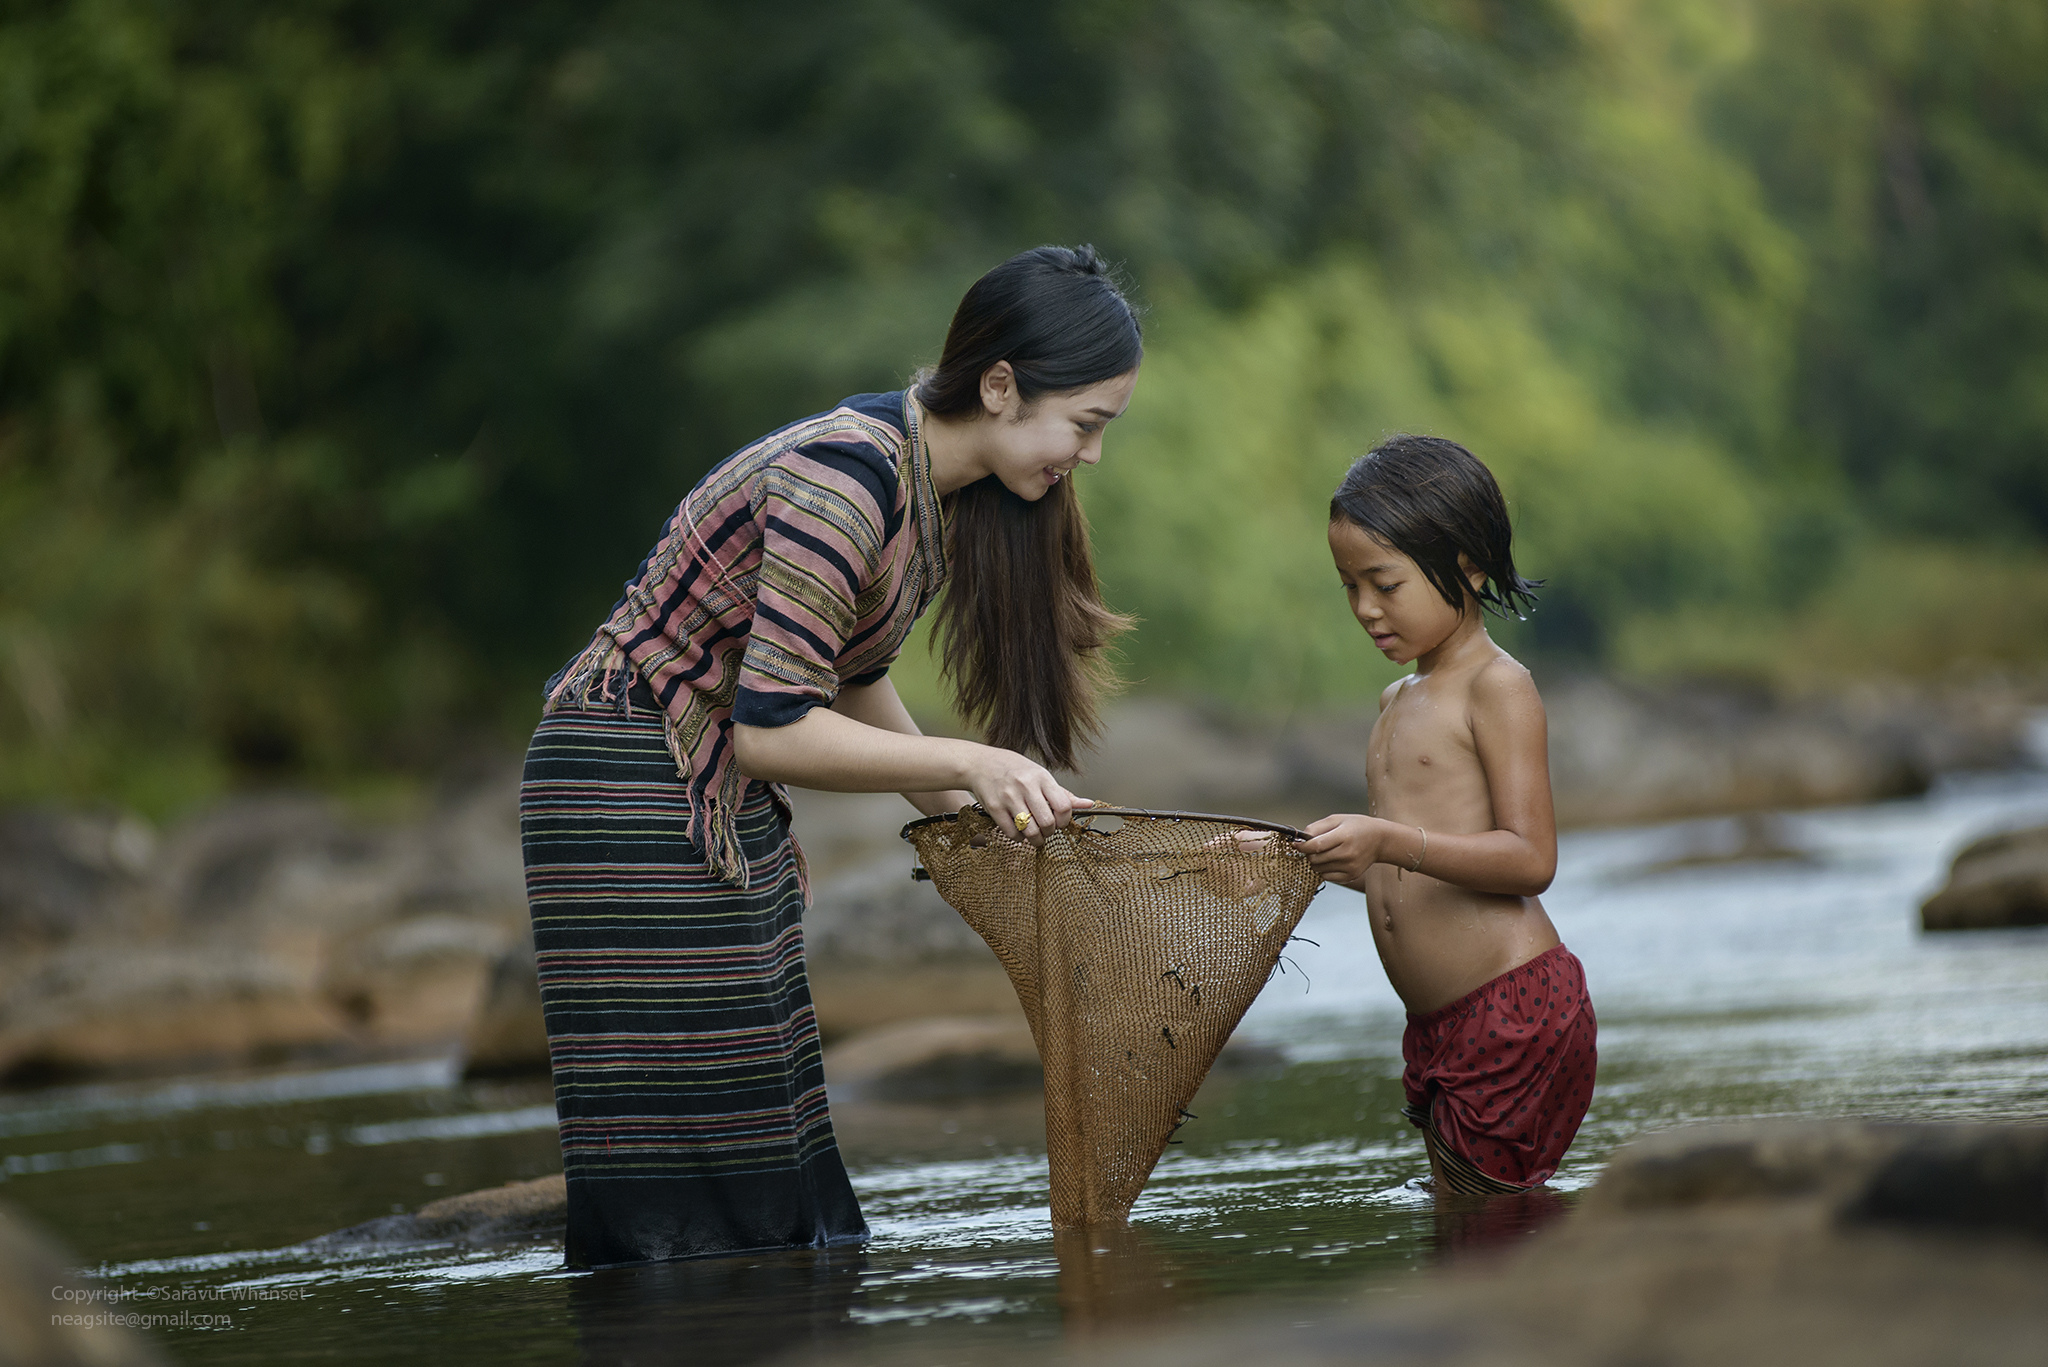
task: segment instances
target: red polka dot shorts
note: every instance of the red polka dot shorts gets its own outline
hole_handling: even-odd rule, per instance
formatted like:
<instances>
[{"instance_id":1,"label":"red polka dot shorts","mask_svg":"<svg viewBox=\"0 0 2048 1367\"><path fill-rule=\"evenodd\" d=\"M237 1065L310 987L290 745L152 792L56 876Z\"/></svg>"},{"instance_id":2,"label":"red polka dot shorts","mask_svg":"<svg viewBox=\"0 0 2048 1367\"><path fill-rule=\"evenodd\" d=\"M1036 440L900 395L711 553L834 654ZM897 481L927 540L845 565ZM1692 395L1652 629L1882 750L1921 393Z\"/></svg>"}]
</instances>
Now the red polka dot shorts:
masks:
<instances>
[{"instance_id":1,"label":"red polka dot shorts","mask_svg":"<svg viewBox=\"0 0 2048 1367\"><path fill-rule=\"evenodd\" d=\"M1495 1182L1530 1187L1552 1176L1590 1107L1597 1061L1595 1017L1579 959L1560 944L1436 1012L1411 1016L1402 1042L1409 1118L1434 1131L1435 1138Z\"/></svg>"}]
</instances>

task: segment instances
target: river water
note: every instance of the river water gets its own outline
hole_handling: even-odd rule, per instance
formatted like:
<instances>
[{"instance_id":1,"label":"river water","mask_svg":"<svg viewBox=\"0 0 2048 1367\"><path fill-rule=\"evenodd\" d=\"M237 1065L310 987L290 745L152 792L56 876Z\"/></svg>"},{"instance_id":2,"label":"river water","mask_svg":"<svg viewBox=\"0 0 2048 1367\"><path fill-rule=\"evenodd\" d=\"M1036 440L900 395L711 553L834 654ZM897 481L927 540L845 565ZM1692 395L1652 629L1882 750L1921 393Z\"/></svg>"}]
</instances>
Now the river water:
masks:
<instances>
[{"instance_id":1,"label":"river water","mask_svg":"<svg viewBox=\"0 0 2048 1367\"><path fill-rule=\"evenodd\" d=\"M473 1364L762 1361L805 1345L844 1347L908 1363L973 1361L977 1346L1070 1336L1195 1307L1257 1306L1307 1324L1337 1305L1397 1292L1411 1271L1468 1244L1521 1237L1592 1179L1615 1146L1644 1131L1702 1118L1770 1116L2032 1119L2048 1116L2048 929L1923 936L1915 912L1960 843L1987 830L2048 820L2048 774L1956 781L1923 798L1873 807L1568 835L1547 907L1586 969L1600 1020L1601 1072L1591 1114L1554 1185L1563 1196L1444 1211L1422 1187L1422 1146L1398 1115L1400 1010L1375 961L1358 896L1329 888L1309 911L1287 961L1239 1031L1285 1059L1259 1072L1213 1077L1137 1206L1128 1237L1055 1241L1046 1226L1044 1153L1036 1096L941 1107L835 1107L841 1142L875 1237L862 1253L716 1260L591 1274L563 1272L556 1243L317 1259L296 1246L310 1237L443 1196L559 1169L546 1084L458 1085L445 1061L64 1089L0 1098L0 1197L62 1236L98 1286L135 1296L119 1308L184 1318L156 1336L176 1362L231 1364L342 1362Z\"/></svg>"}]
</instances>

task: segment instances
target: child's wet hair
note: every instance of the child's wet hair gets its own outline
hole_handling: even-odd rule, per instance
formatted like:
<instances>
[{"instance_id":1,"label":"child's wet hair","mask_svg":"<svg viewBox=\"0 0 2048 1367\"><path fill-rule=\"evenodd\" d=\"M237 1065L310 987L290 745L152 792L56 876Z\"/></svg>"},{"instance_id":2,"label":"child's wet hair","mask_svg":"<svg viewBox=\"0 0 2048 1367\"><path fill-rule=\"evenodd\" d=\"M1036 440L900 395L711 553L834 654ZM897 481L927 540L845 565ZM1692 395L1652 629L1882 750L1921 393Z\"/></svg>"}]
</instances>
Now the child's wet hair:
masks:
<instances>
[{"instance_id":1,"label":"child's wet hair","mask_svg":"<svg viewBox=\"0 0 2048 1367\"><path fill-rule=\"evenodd\" d=\"M1505 501L1491 472L1467 448L1443 438L1403 434L1386 438L1350 466L1333 495L1330 507L1331 522L1346 521L1412 559L1448 604L1463 610L1471 590L1458 561L1461 553L1486 576L1476 595L1483 606L1502 616L1522 617L1534 605L1541 582L1518 576L1511 556L1511 527Z\"/></svg>"}]
</instances>

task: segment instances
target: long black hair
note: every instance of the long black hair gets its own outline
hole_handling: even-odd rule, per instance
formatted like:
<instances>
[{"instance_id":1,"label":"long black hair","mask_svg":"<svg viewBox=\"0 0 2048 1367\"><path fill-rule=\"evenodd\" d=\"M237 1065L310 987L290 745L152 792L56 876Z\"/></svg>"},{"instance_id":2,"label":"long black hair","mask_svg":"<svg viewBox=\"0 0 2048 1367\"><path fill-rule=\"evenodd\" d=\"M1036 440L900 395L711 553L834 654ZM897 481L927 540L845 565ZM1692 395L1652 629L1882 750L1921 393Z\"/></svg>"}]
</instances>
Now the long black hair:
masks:
<instances>
[{"instance_id":1,"label":"long black hair","mask_svg":"<svg viewBox=\"0 0 2048 1367\"><path fill-rule=\"evenodd\" d=\"M1330 500L1330 521L1347 521L1413 560L1446 602L1462 611L1474 594L1459 562L1460 555L1486 575L1475 596L1482 605L1502 616L1522 616L1534 606L1541 581L1520 577L1512 558L1512 531L1505 500L1490 470L1462 445L1440 437L1401 434L1386 438L1350 466Z\"/></svg>"},{"instance_id":2,"label":"long black hair","mask_svg":"<svg viewBox=\"0 0 2048 1367\"><path fill-rule=\"evenodd\" d=\"M943 673L952 683L959 712L994 745L1034 754L1053 767L1072 768L1075 746L1097 730L1096 698L1115 682L1103 652L1132 623L1103 604L1092 563L1086 520L1070 480L1061 481L1035 502L1018 498L991 475L948 496L948 589L937 614ZM951 418L982 417L981 378L991 366L1007 360L1026 406L1047 394L1084 388L1135 370L1142 358L1142 334L1136 310L1093 247L1042 246L1022 253L991 269L968 290L955 313L938 367L916 378L916 397L929 414Z\"/></svg>"}]
</instances>

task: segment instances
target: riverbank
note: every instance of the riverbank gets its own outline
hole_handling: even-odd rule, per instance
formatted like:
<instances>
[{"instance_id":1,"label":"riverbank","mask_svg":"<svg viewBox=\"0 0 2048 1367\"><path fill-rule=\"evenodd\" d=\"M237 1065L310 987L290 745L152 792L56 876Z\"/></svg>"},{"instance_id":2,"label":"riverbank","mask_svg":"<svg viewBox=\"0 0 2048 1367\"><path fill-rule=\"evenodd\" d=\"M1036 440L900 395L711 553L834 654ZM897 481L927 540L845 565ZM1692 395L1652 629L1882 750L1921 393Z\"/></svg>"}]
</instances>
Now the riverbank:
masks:
<instances>
[{"instance_id":1,"label":"riverbank","mask_svg":"<svg viewBox=\"0 0 2048 1367\"><path fill-rule=\"evenodd\" d=\"M466 1053L479 1074L514 1075L545 1069L517 838L516 767L509 759L448 786L406 822L366 822L333 801L295 792L244 796L161 832L119 812L38 812L0 814L0 1086L293 1062L328 1064ZM1995 681L1935 694L1874 689L1828 698L1779 699L1723 688L1651 690L1588 677L1547 681L1556 795L1567 826L1887 800L1923 791L1946 774L2021 766L2038 759L2031 693ZM896 833L911 812L894 796L797 793L797 829L810 857L817 898L805 921L821 1027L832 1041L915 1017L1015 1016L1008 981L982 945L929 887L906 880L910 857ZM1130 805L1217 810L1294 822L1365 805L1363 751L1373 714L1357 708L1257 726L1223 720L1186 701L1135 696L1110 708L1104 741L1074 785L1093 796ZM1740 829L1726 850L1677 851L1676 858L1750 857L1771 846L1768 824Z\"/></svg>"}]
</instances>

